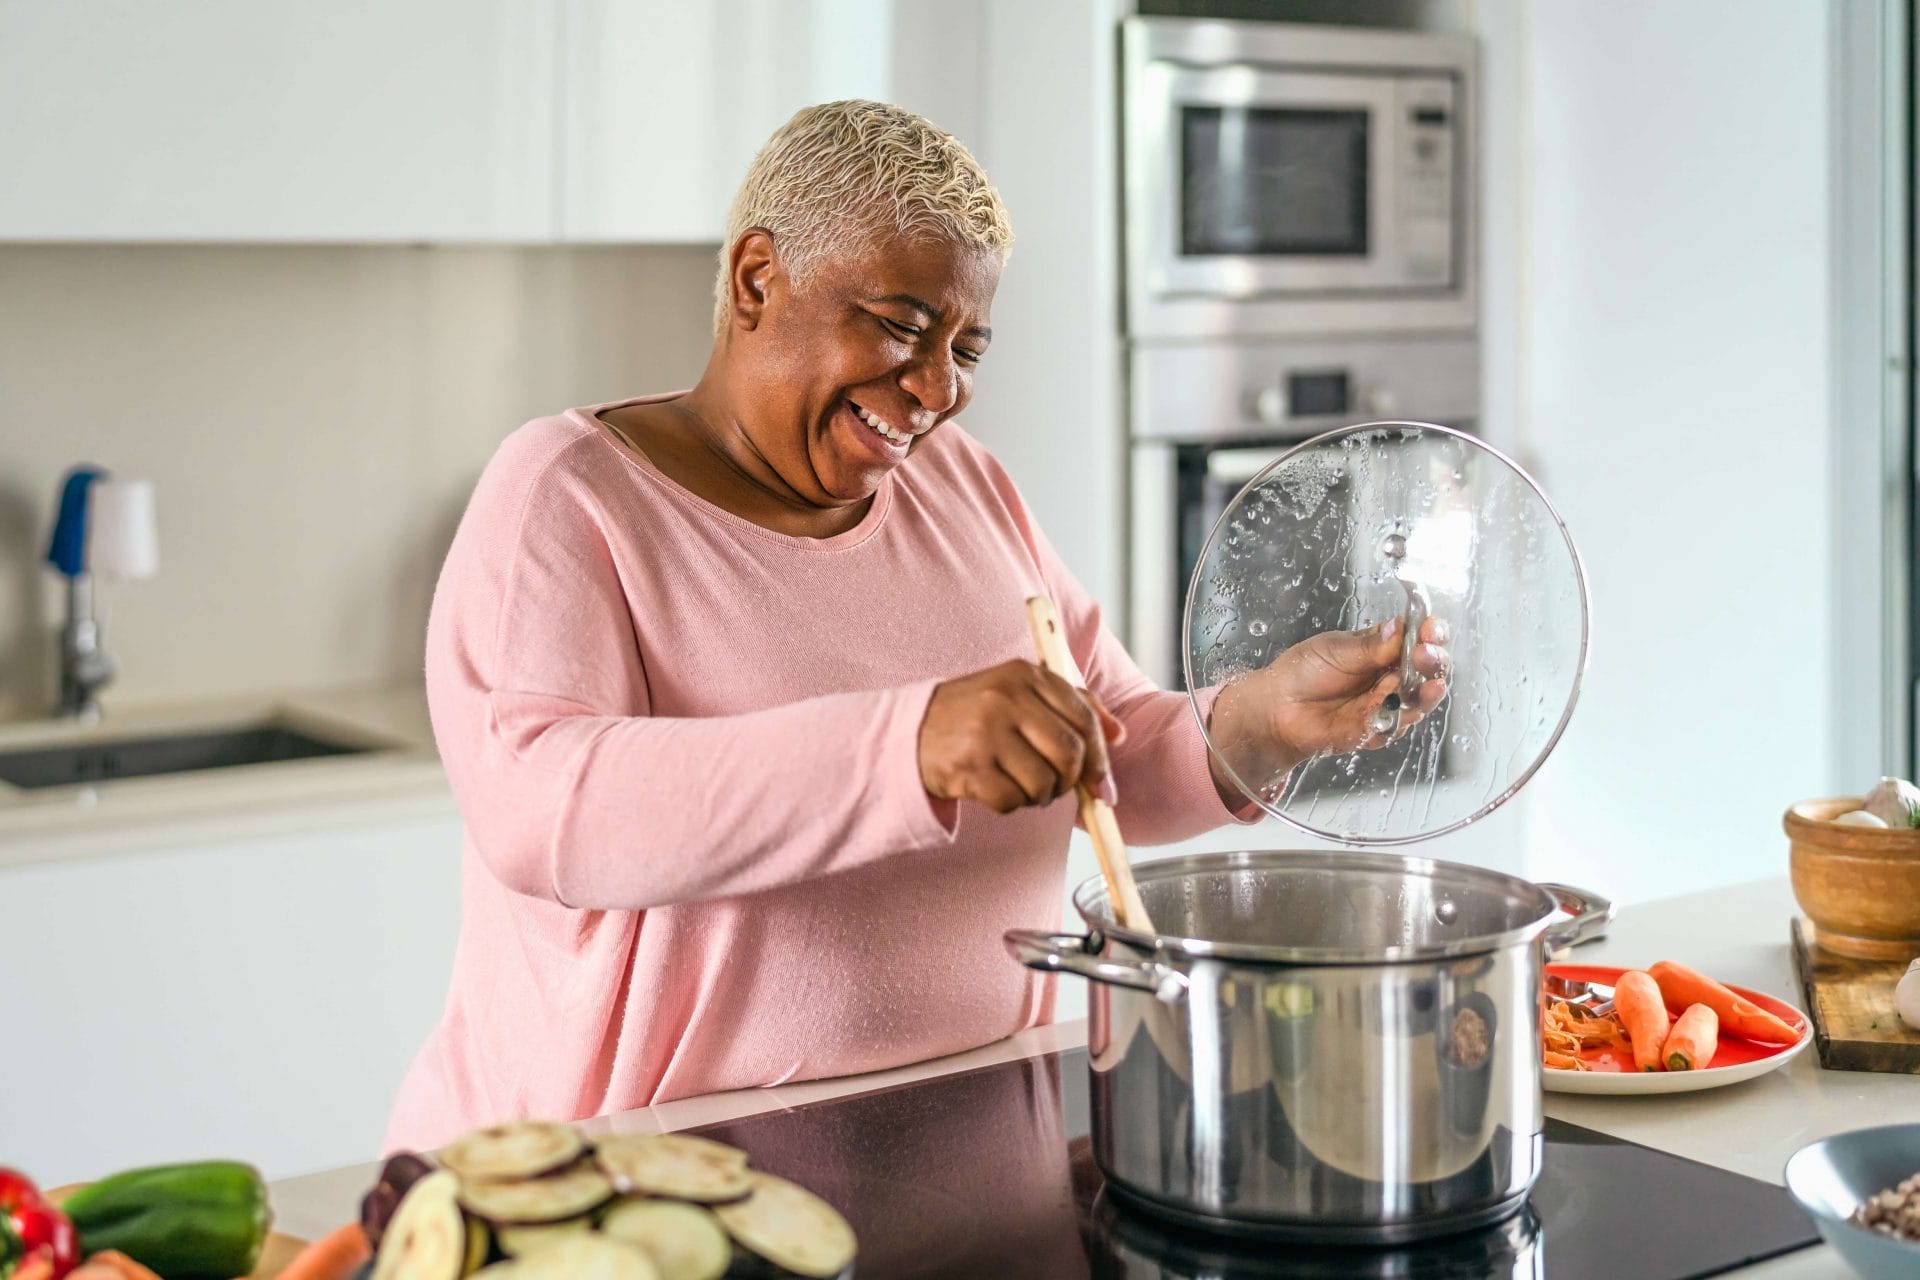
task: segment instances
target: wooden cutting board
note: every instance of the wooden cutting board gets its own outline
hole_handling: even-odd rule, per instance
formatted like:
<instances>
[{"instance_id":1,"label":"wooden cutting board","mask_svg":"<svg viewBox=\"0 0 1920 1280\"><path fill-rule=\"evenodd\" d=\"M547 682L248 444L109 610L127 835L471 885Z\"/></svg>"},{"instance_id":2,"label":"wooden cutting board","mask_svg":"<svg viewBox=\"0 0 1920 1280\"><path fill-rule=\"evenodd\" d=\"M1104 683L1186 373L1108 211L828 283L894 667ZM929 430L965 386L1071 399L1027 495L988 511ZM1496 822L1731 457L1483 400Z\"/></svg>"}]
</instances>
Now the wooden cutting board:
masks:
<instances>
[{"instance_id":1,"label":"wooden cutting board","mask_svg":"<svg viewBox=\"0 0 1920 1280\"><path fill-rule=\"evenodd\" d=\"M1907 1027L1899 1018L1892 1003L1895 984L1908 968L1905 960L1884 961L1855 959L1835 955L1815 943L1812 922L1801 916L1792 923L1792 941L1795 966L1814 1030L1816 1052L1822 1066L1830 1069L1920 1074L1920 1032Z\"/></svg>"}]
</instances>

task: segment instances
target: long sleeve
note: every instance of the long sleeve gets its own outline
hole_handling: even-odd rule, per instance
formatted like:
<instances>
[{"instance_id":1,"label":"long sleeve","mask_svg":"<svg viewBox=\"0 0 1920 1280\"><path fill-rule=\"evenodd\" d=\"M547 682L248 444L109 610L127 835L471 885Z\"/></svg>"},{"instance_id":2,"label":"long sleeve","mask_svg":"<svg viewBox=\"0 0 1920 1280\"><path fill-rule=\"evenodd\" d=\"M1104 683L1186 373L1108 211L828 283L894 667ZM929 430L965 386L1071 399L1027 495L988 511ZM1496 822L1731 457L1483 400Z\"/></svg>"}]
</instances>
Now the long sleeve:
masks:
<instances>
[{"instance_id":1,"label":"long sleeve","mask_svg":"<svg viewBox=\"0 0 1920 1280\"><path fill-rule=\"evenodd\" d=\"M1155 690L1125 657L1092 604L1037 533L1005 471L955 423L941 427L886 479L856 526L826 539L792 538L747 522L687 491L607 429L596 405L529 422L503 442L475 491L439 578L425 663L437 741L465 822L460 940L446 1010L402 1091L388 1145L429 1147L505 1117L601 1115L697 1094L878 1070L973 1048L1049 1019L1053 984L1007 957L1004 930L1058 921L1075 805L1067 799L1006 814L928 797L918 775L918 734L935 683L1034 654L1021 601L1044 589L1058 602L1076 658L1131 733L1116 759L1122 821L1135 841L1169 838L1227 821L1187 699Z\"/></svg>"},{"instance_id":2,"label":"long sleeve","mask_svg":"<svg viewBox=\"0 0 1920 1280\"><path fill-rule=\"evenodd\" d=\"M545 459L510 455L478 488L443 570L429 630L427 682L437 739L476 848L492 874L515 891L572 907L633 910L760 891L855 867L889 855L942 846L951 836L952 811L927 797L917 771L917 735L934 682L815 697L732 716L654 717L634 630L646 623L632 615L592 492L570 481L563 451Z\"/></svg>"}]
</instances>

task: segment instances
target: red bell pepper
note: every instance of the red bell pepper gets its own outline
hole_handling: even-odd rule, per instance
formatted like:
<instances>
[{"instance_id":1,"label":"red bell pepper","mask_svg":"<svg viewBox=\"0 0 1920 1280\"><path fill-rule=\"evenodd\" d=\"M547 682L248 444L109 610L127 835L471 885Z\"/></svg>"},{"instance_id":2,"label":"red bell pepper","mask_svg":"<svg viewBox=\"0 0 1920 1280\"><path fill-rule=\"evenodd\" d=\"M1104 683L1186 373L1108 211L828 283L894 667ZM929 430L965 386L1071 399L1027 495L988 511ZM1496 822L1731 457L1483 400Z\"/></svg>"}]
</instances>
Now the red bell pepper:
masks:
<instances>
[{"instance_id":1,"label":"red bell pepper","mask_svg":"<svg viewBox=\"0 0 1920 1280\"><path fill-rule=\"evenodd\" d=\"M23 1273L37 1280L61 1280L79 1262L79 1241L72 1223L61 1211L45 1202L35 1184L19 1171L0 1166L0 1219L20 1256L10 1259L0 1244L0 1280Z\"/></svg>"}]
</instances>

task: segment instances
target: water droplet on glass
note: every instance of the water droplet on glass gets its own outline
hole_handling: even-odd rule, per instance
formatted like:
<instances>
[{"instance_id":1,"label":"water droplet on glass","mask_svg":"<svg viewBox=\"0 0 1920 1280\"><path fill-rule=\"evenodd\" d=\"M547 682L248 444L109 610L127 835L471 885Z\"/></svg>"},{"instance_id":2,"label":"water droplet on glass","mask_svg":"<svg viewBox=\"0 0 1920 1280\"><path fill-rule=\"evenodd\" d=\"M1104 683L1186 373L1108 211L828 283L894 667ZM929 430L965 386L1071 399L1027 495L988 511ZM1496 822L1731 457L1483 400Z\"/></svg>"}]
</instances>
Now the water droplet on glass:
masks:
<instances>
[{"instance_id":1,"label":"water droplet on glass","mask_svg":"<svg viewBox=\"0 0 1920 1280\"><path fill-rule=\"evenodd\" d=\"M1265 619L1254 619L1248 625L1249 634L1255 637L1263 637L1268 633L1269 625Z\"/></svg>"}]
</instances>

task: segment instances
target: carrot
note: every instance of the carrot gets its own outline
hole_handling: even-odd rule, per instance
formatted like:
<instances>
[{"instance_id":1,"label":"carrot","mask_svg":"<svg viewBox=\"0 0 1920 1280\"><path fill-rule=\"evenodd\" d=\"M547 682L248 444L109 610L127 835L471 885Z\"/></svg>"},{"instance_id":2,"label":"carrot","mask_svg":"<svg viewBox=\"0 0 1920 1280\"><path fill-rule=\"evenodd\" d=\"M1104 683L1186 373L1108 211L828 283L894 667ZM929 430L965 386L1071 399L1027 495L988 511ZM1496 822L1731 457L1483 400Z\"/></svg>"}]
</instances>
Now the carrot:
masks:
<instances>
[{"instance_id":1,"label":"carrot","mask_svg":"<svg viewBox=\"0 0 1920 1280\"><path fill-rule=\"evenodd\" d=\"M68 1280L160 1280L156 1273L124 1253L113 1250L106 1250L91 1255L78 1267L68 1274Z\"/></svg>"},{"instance_id":2,"label":"carrot","mask_svg":"<svg viewBox=\"0 0 1920 1280\"><path fill-rule=\"evenodd\" d=\"M1660 1056L1669 1071L1698 1070L1708 1066L1717 1047L1718 1035L1718 1017L1710 1007L1696 1003L1688 1007L1673 1024L1660 1050Z\"/></svg>"},{"instance_id":3,"label":"carrot","mask_svg":"<svg viewBox=\"0 0 1920 1280\"><path fill-rule=\"evenodd\" d=\"M1644 1072L1661 1070L1661 1047L1667 1037L1670 1021L1660 989L1650 975L1642 971L1627 971L1616 981L1614 990L1615 1010L1631 1044L1637 1069Z\"/></svg>"},{"instance_id":4,"label":"carrot","mask_svg":"<svg viewBox=\"0 0 1920 1280\"><path fill-rule=\"evenodd\" d=\"M40 1248L30 1253L16 1264L11 1275L22 1280L51 1280L55 1270L51 1250Z\"/></svg>"},{"instance_id":5,"label":"carrot","mask_svg":"<svg viewBox=\"0 0 1920 1280\"><path fill-rule=\"evenodd\" d=\"M279 1274L279 1280L344 1280L372 1256L365 1233L360 1224L356 1222L343 1225L310 1244L294 1257Z\"/></svg>"},{"instance_id":6,"label":"carrot","mask_svg":"<svg viewBox=\"0 0 1920 1280\"><path fill-rule=\"evenodd\" d=\"M1765 1043L1791 1044L1799 1040L1800 1032L1783 1020L1717 982L1673 961L1661 961L1650 967L1649 972L1658 985L1667 1005L1676 1010L1703 1003L1715 1013L1722 1028L1732 1035Z\"/></svg>"}]
</instances>

